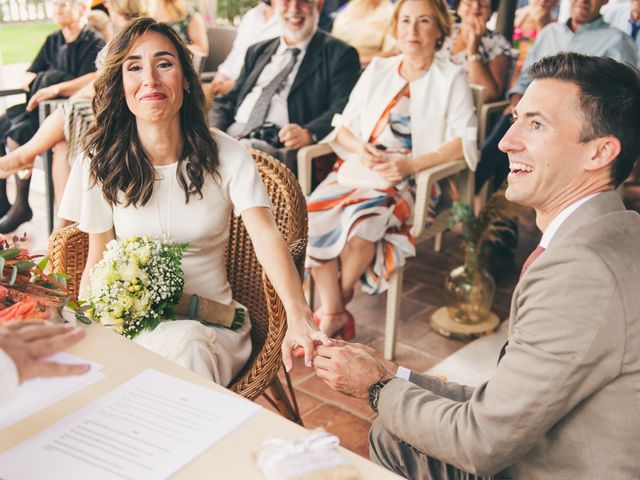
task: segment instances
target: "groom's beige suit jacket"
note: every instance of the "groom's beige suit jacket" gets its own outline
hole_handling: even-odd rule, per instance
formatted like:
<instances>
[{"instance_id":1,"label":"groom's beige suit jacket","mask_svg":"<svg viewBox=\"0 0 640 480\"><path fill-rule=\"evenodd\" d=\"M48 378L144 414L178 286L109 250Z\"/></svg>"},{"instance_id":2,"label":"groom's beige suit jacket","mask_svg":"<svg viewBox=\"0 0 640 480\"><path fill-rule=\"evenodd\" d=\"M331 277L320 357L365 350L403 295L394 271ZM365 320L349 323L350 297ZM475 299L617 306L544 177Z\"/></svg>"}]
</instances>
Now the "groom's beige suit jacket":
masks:
<instances>
[{"instance_id":1,"label":"groom's beige suit jacket","mask_svg":"<svg viewBox=\"0 0 640 480\"><path fill-rule=\"evenodd\" d=\"M513 294L509 324L509 339L506 353L490 380L476 389L441 382L433 377L412 373L410 381L394 379L382 389L379 406L379 419L387 430L424 453L472 473L483 475L501 473L508 478L527 479L640 479L640 215L625 209L617 193L610 191L598 195L583 204L564 221L545 252L536 259L520 280Z\"/></svg>"}]
</instances>

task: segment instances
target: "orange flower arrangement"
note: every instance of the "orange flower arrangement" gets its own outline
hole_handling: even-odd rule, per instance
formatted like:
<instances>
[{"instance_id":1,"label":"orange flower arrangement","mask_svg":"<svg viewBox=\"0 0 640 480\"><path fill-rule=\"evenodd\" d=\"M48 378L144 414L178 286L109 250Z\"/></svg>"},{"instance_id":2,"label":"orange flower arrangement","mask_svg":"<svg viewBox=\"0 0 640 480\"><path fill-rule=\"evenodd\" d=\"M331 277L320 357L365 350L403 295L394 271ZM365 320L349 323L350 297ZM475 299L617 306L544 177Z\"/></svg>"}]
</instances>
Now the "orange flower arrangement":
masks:
<instances>
[{"instance_id":1,"label":"orange flower arrangement","mask_svg":"<svg viewBox=\"0 0 640 480\"><path fill-rule=\"evenodd\" d=\"M49 319L52 309L60 308L68 301L69 293L65 286L65 276L54 273L50 274L44 273L48 263L48 258L38 255L33 255L27 250L19 246L19 242L26 239L15 237L9 239L0 233L0 324L13 320L39 320L43 321Z\"/></svg>"}]
</instances>

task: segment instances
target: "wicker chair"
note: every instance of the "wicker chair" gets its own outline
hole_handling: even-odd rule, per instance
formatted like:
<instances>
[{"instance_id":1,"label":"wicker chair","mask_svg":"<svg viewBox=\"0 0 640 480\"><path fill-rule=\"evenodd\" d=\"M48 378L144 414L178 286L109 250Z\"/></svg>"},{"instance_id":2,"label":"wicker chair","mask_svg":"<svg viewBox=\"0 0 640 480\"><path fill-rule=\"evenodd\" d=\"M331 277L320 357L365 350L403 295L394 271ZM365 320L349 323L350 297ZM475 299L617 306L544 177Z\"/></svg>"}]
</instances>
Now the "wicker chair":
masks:
<instances>
[{"instance_id":1,"label":"wicker chair","mask_svg":"<svg viewBox=\"0 0 640 480\"><path fill-rule=\"evenodd\" d=\"M230 234L227 248L226 263L228 279L234 293L234 298L246 306L250 311L252 326L251 335L253 347L250 359L229 387L233 391L252 400L264 394L266 398L281 414L294 421L302 423L289 377L285 373L291 399L288 398L277 374L282 363L280 349L286 330L286 319L283 306L255 256L251 241L240 219L232 216L230 222ZM295 177L275 159L264 153L253 149L252 153L270 198L276 223L288 246L298 269L302 273L307 240L307 217L305 200ZM71 275L66 282L73 295L77 294L88 251L88 236L73 225L53 233L49 241L49 254L53 270ZM271 396L265 393L266 388L270 390Z\"/></svg>"}]
</instances>

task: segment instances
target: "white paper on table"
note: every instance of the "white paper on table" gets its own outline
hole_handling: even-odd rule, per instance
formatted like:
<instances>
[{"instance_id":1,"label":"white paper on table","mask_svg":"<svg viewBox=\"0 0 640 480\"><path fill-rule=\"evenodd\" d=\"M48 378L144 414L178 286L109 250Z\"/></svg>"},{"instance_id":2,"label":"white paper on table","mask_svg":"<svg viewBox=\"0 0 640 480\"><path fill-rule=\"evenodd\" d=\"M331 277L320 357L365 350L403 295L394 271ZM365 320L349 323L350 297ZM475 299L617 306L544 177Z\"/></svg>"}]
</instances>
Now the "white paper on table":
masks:
<instances>
[{"instance_id":1,"label":"white paper on table","mask_svg":"<svg viewBox=\"0 0 640 480\"><path fill-rule=\"evenodd\" d=\"M21 384L14 398L6 405L0 408L0 428L5 428L18 421L104 378L104 374L100 372L102 365L66 353L60 352L47 358L47 361L70 364L91 364L91 370L81 375L65 377L37 378L29 380Z\"/></svg>"},{"instance_id":2,"label":"white paper on table","mask_svg":"<svg viewBox=\"0 0 640 480\"><path fill-rule=\"evenodd\" d=\"M153 370L146 370L97 400L0 456L0 477L4 480L36 479L52 479L52 472L67 480L109 480L113 479L150 480L167 478L255 414L262 407L247 400L215 391Z\"/></svg>"}]
</instances>

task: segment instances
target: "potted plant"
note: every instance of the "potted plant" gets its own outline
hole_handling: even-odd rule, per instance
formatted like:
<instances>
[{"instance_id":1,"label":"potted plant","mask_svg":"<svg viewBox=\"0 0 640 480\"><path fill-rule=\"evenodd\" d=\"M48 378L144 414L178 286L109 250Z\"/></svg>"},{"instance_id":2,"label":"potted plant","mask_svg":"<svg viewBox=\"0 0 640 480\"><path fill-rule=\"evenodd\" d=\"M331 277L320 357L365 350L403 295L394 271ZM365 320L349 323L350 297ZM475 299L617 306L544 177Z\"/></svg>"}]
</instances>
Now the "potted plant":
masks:
<instances>
[{"instance_id":1,"label":"potted plant","mask_svg":"<svg viewBox=\"0 0 640 480\"><path fill-rule=\"evenodd\" d=\"M465 254L464 264L452 270L445 280L445 287L448 293L450 303L447 308L449 316L455 322L465 324L474 324L484 321L490 313L495 287L495 283L487 268L486 261L486 246L490 243L502 243L502 234L512 231L512 220L518 217L523 208L505 199L504 187L495 192L476 216L469 202L462 200L453 182L451 186L453 201L449 221L449 228L461 223L463 236L463 246Z\"/></svg>"}]
</instances>

